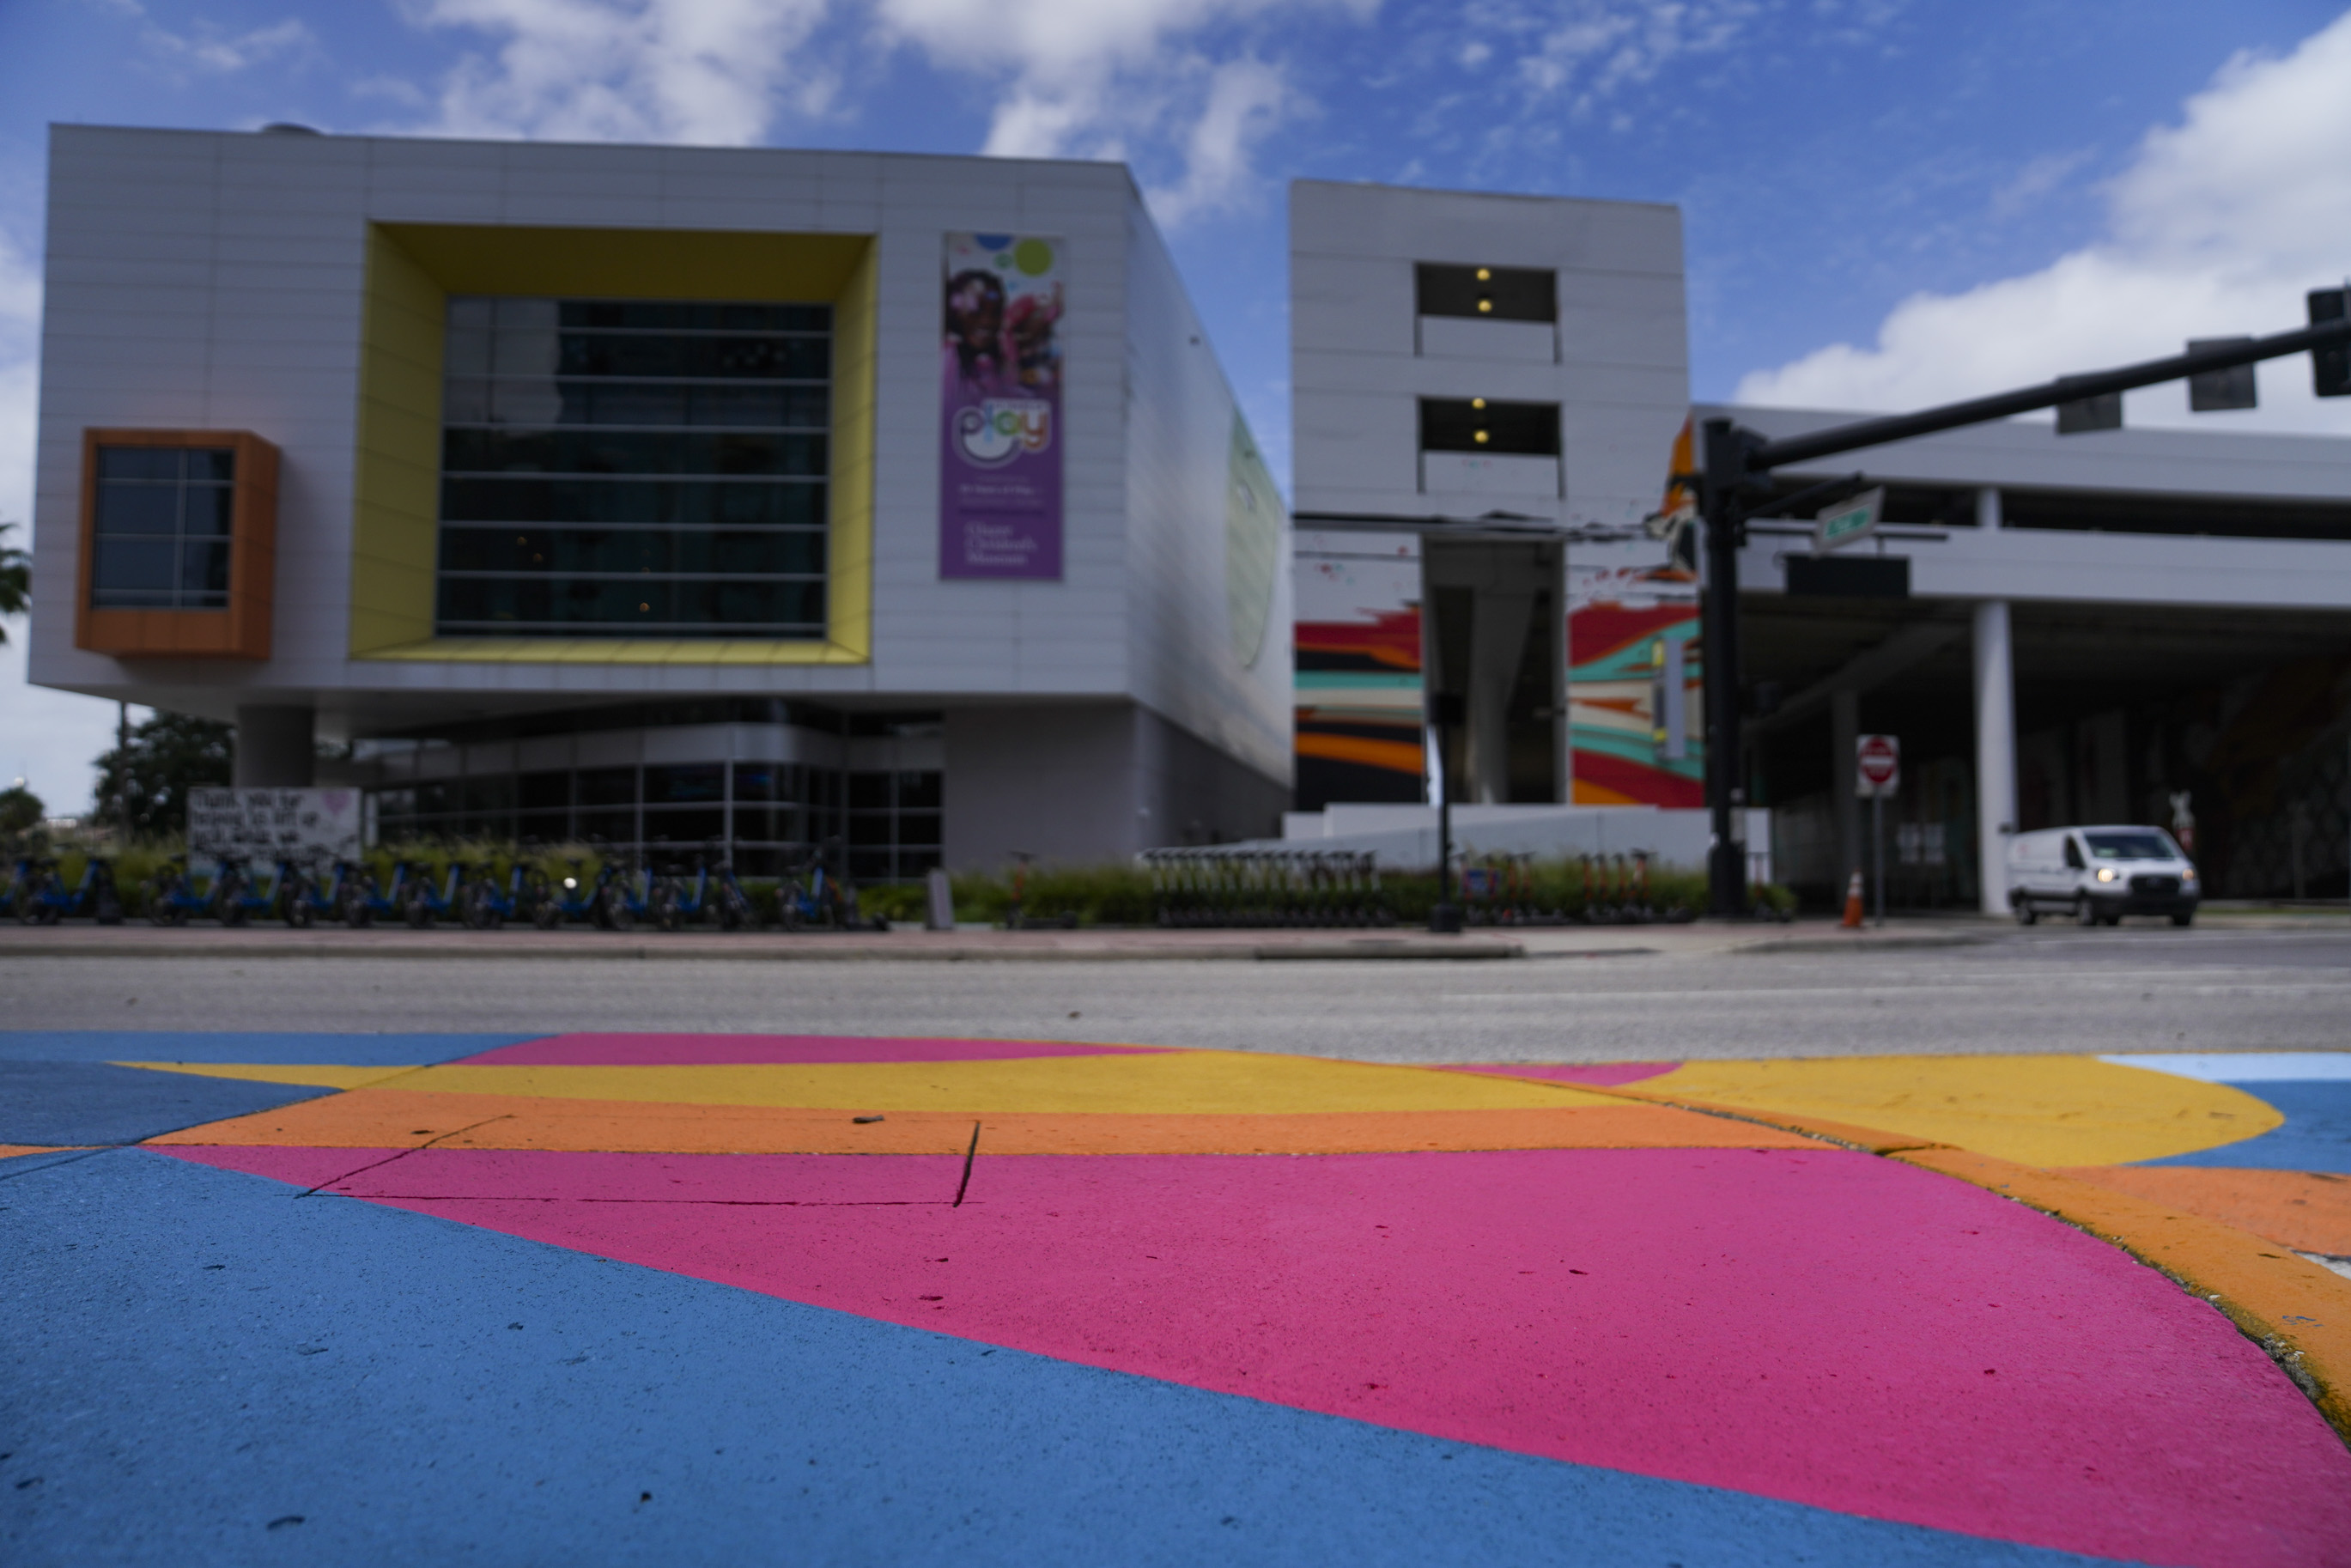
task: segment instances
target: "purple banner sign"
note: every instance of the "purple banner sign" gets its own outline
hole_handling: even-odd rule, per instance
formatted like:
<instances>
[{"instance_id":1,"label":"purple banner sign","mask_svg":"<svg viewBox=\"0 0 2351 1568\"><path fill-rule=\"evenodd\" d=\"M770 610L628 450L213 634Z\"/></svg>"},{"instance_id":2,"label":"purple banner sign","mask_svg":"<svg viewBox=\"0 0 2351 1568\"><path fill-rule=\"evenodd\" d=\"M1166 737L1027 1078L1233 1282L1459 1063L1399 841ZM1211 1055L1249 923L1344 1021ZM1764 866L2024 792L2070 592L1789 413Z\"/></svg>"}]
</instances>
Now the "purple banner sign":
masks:
<instances>
[{"instance_id":1,"label":"purple banner sign","mask_svg":"<svg viewBox=\"0 0 2351 1568\"><path fill-rule=\"evenodd\" d=\"M1061 359L1057 329L1062 310L1061 241L1036 236L950 233L945 237L940 571L946 579L1059 580L1062 571Z\"/></svg>"}]
</instances>

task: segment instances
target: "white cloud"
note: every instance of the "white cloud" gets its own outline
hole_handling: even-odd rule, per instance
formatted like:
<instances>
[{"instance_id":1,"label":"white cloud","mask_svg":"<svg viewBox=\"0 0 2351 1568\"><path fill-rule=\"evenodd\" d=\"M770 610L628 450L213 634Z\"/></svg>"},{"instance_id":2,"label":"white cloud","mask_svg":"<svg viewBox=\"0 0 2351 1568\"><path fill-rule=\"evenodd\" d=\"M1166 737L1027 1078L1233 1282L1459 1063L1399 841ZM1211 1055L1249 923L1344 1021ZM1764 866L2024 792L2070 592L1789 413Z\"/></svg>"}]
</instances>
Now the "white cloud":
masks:
<instances>
[{"instance_id":1,"label":"white cloud","mask_svg":"<svg viewBox=\"0 0 2351 1568\"><path fill-rule=\"evenodd\" d=\"M1368 18L1378 0L879 0L877 14L886 40L918 47L943 70L991 77L1003 83L983 152L993 155L1126 157L1134 145L1178 149L1181 173L1150 192L1155 213L1171 225L1244 201L1255 183L1252 150L1275 127L1302 110L1280 67L1242 47L1219 59L1176 42L1225 26L1265 19L1280 11L1336 9Z\"/></svg>"},{"instance_id":2,"label":"white cloud","mask_svg":"<svg viewBox=\"0 0 2351 1568\"><path fill-rule=\"evenodd\" d=\"M290 17L239 34L225 33L214 24L199 20L187 33L175 32L154 21L140 0L108 0L111 9L136 24L141 45L166 66L225 75L271 62L302 63L321 54L316 36L300 19Z\"/></svg>"},{"instance_id":3,"label":"white cloud","mask_svg":"<svg viewBox=\"0 0 2351 1568\"><path fill-rule=\"evenodd\" d=\"M1747 375L1734 395L1746 403L1876 410L1920 406L2179 351L2186 339L2277 331L2302 324L2306 289L2340 285L2351 262L2351 16L2344 16L2282 58L2240 54L2184 107L2179 122L2149 131L2129 166L2107 186L2104 236L2037 271L1954 295L1919 295L1900 303L1884 320L1872 347L1834 344L1782 367ZM2200 417L2202 427L2351 432L2351 406L2312 397L2307 359L2298 356L2262 367L2260 413ZM2189 423L2182 391L2167 386L2132 394L2132 423Z\"/></svg>"},{"instance_id":4,"label":"white cloud","mask_svg":"<svg viewBox=\"0 0 2351 1568\"><path fill-rule=\"evenodd\" d=\"M1623 87L1647 82L1686 56L1722 53L1763 8L1761 0L1566 0L1541 21L1522 12L1512 18L1521 29L1533 21L1538 32L1531 49L1518 58L1520 81L1540 96L1564 96L1578 111L1588 110Z\"/></svg>"},{"instance_id":5,"label":"white cloud","mask_svg":"<svg viewBox=\"0 0 2351 1568\"><path fill-rule=\"evenodd\" d=\"M1250 148L1284 119L1289 97L1282 72L1254 58L1245 58L1214 68L1205 105L1186 142L1183 176L1174 186L1149 192L1151 208L1160 223L1176 227L1195 214L1228 208L1242 200L1252 177Z\"/></svg>"},{"instance_id":6,"label":"white cloud","mask_svg":"<svg viewBox=\"0 0 2351 1568\"><path fill-rule=\"evenodd\" d=\"M20 618L5 624L6 643L0 646L0 788L22 776L55 813L86 810L95 780L89 763L110 740L116 710L111 703L26 685L25 665L27 623ZM9 545L24 549L29 542L37 384L37 338L42 290L38 268L30 256L0 232L0 520L18 526L5 537Z\"/></svg>"},{"instance_id":7,"label":"white cloud","mask_svg":"<svg viewBox=\"0 0 2351 1568\"><path fill-rule=\"evenodd\" d=\"M798 52L825 15L827 0L412 0L406 14L420 26L470 29L498 40L490 51L467 53L443 80L430 131L444 134L741 144L761 138L781 105L810 114L822 111L835 85L834 74L814 66Z\"/></svg>"}]
</instances>

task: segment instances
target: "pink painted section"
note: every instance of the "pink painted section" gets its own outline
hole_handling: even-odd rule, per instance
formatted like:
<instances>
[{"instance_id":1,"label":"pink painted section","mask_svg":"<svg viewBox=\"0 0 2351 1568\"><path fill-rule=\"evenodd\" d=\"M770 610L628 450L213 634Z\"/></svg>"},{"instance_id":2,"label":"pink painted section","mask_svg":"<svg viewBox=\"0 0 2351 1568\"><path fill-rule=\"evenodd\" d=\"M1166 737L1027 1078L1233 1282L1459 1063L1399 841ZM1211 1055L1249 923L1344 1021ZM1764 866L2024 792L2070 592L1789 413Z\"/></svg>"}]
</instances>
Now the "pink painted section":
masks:
<instances>
[{"instance_id":1,"label":"pink painted section","mask_svg":"<svg viewBox=\"0 0 2351 1568\"><path fill-rule=\"evenodd\" d=\"M1259 1158L1226 1156L987 1157L984 1148L964 1207L946 1207L960 1161L937 1157L718 1156L426 1151L361 1174L347 1189L394 1206L814 1304L1102 1367L1554 1458L1692 1481L1950 1530L2139 1562L2227 1565L2339 1563L2351 1535L2351 1455L2285 1377L2219 1315L2115 1249L2019 1205L1914 1168L1844 1151L1583 1150ZM308 1185L309 1151L206 1149L177 1153Z\"/></svg>"},{"instance_id":2,"label":"pink painted section","mask_svg":"<svg viewBox=\"0 0 2351 1568\"><path fill-rule=\"evenodd\" d=\"M1061 1041L686 1033L572 1033L517 1043L461 1060L466 1065L566 1065L801 1064L982 1061L1102 1055L1159 1053L1164 1048Z\"/></svg>"},{"instance_id":3,"label":"pink painted section","mask_svg":"<svg viewBox=\"0 0 2351 1568\"><path fill-rule=\"evenodd\" d=\"M1604 1087L1633 1082L1662 1075L1680 1065L1678 1061L1573 1064L1455 1063L1443 1065L1451 1071L1544 1080Z\"/></svg>"}]
</instances>

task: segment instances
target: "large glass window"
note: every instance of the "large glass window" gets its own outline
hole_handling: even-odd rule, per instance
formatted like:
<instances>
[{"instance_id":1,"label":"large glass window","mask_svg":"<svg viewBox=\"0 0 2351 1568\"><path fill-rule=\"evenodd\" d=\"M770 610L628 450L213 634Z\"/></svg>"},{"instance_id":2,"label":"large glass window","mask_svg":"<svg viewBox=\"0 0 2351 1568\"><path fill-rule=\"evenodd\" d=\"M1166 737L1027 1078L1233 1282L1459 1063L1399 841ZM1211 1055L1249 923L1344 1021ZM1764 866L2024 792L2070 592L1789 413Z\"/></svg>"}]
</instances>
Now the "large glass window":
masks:
<instances>
[{"instance_id":1,"label":"large glass window","mask_svg":"<svg viewBox=\"0 0 2351 1568\"><path fill-rule=\"evenodd\" d=\"M824 633L831 310L830 306L455 298L448 300L437 628L445 633L816 638Z\"/></svg>"},{"instance_id":2,"label":"large glass window","mask_svg":"<svg viewBox=\"0 0 2351 1568\"><path fill-rule=\"evenodd\" d=\"M97 451L97 487L89 601L94 609L225 610L228 601L235 465L233 449L101 446Z\"/></svg>"},{"instance_id":3,"label":"large glass window","mask_svg":"<svg viewBox=\"0 0 2351 1568\"><path fill-rule=\"evenodd\" d=\"M1541 269L1423 263L1416 267L1416 306L1419 315L1552 323L1557 318L1555 273Z\"/></svg>"}]
</instances>

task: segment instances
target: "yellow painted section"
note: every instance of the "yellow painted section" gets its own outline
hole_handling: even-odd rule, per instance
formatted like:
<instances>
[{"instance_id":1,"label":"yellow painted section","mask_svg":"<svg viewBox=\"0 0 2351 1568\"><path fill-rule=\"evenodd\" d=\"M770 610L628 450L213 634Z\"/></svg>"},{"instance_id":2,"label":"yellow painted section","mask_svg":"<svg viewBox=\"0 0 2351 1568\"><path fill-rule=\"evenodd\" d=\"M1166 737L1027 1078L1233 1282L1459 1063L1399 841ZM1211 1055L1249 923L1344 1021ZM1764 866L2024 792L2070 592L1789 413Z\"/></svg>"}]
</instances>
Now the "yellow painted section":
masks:
<instances>
[{"instance_id":1,"label":"yellow painted section","mask_svg":"<svg viewBox=\"0 0 2351 1568\"><path fill-rule=\"evenodd\" d=\"M231 1064L159 1061L119 1061L112 1065L217 1078L304 1086L316 1086L347 1091L379 1083L415 1071L415 1067L378 1065L362 1067L329 1064Z\"/></svg>"},{"instance_id":2,"label":"yellow painted section","mask_svg":"<svg viewBox=\"0 0 2351 1568\"><path fill-rule=\"evenodd\" d=\"M369 228L364 289L354 487L350 648L354 658L432 636L436 553L445 290L384 227Z\"/></svg>"},{"instance_id":3,"label":"yellow painted section","mask_svg":"<svg viewBox=\"0 0 2351 1568\"><path fill-rule=\"evenodd\" d=\"M350 647L353 658L402 662L717 665L846 665L872 660L872 514L878 323L877 247L870 236L690 230L565 229L494 225L371 225L363 321ZM632 639L589 637L435 637L434 628L444 301L448 294L832 303L836 310L828 542L828 635L822 639Z\"/></svg>"},{"instance_id":4,"label":"yellow painted section","mask_svg":"<svg viewBox=\"0 0 2351 1568\"><path fill-rule=\"evenodd\" d=\"M1844 1122L2033 1166L2112 1166L2198 1151L2258 1135L2283 1124L2283 1118L2270 1105L2235 1088L2074 1056L1951 1056L1689 1063L1635 1086L1647 1098L1699 1101L1761 1113Z\"/></svg>"},{"instance_id":5,"label":"yellow painted section","mask_svg":"<svg viewBox=\"0 0 2351 1568\"><path fill-rule=\"evenodd\" d=\"M1573 1088L1467 1074L1256 1053L1200 1051L1162 1054L925 1063L570 1066L442 1065L416 1070L398 1084L404 1092L712 1105L767 1106L859 1111L936 1111L970 1114L1072 1113L1214 1114L1427 1111L1621 1105L1622 1101Z\"/></svg>"}]
</instances>

